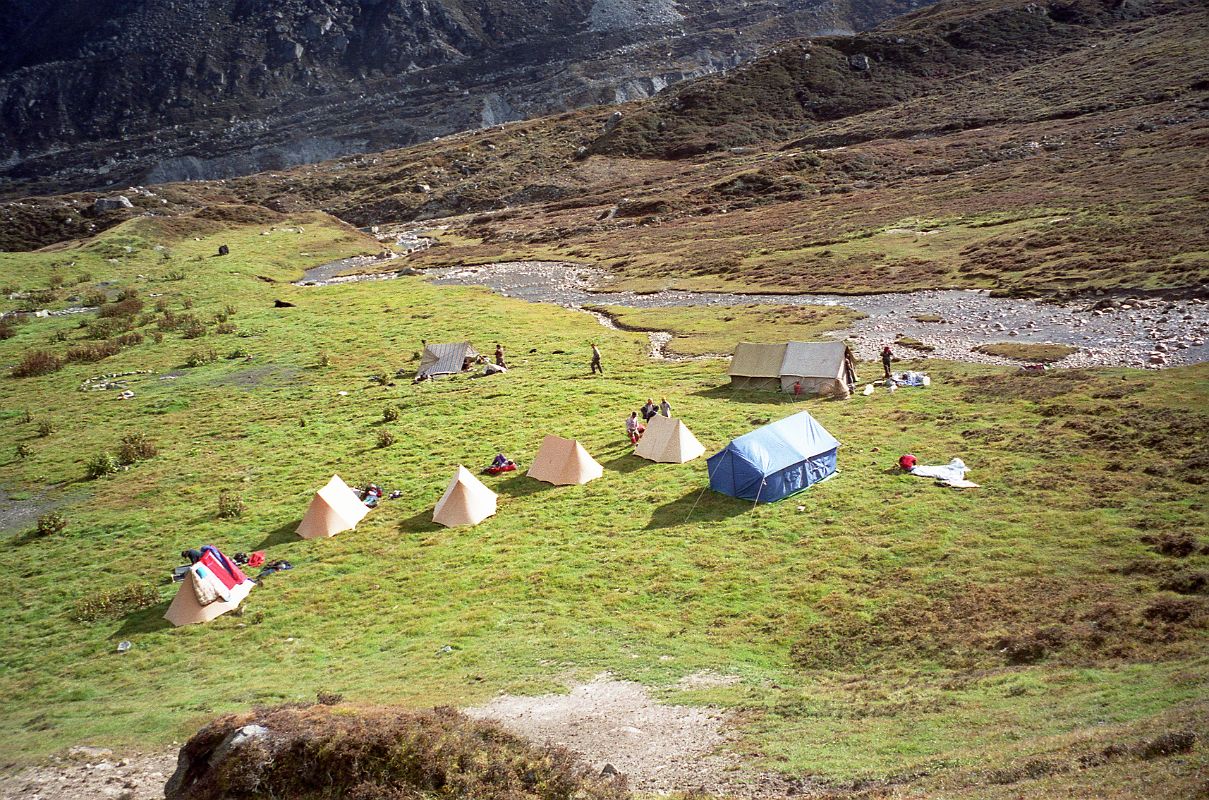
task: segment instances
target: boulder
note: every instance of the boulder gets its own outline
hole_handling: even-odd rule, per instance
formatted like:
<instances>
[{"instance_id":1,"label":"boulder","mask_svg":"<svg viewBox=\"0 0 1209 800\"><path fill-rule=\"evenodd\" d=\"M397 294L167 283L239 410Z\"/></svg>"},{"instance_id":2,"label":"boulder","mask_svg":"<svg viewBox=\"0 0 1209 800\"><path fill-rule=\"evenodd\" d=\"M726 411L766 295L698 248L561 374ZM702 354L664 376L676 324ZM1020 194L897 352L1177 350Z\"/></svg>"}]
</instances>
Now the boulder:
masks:
<instances>
[{"instance_id":1,"label":"boulder","mask_svg":"<svg viewBox=\"0 0 1209 800\"><path fill-rule=\"evenodd\" d=\"M614 111L607 120L604 125L604 132L609 133L617 127L621 121L623 116L620 111Z\"/></svg>"},{"instance_id":2,"label":"boulder","mask_svg":"<svg viewBox=\"0 0 1209 800\"><path fill-rule=\"evenodd\" d=\"M164 793L165 798L182 798L188 796L188 790L201 774L215 770L219 770L226 760L253 744L259 744L270 750L270 732L268 728L258 724L247 724L227 734L202 763L196 763L188 748L182 748L178 755L178 763L175 771L165 784Z\"/></svg>"},{"instance_id":3,"label":"boulder","mask_svg":"<svg viewBox=\"0 0 1209 800\"><path fill-rule=\"evenodd\" d=\"M858 71L869 71L872 66L872 61L867 55L861 54L853 54L848 60L850 67Z\"/></svg>"},{"instance_id":4,"label":"boulder","mask_svg":"<svg viewBox=\"0 0 1209 800\"><path fill-rule=\"evenodd\" d=\"M132 208L133 206L129 198L123 195L113 196L115 197L101 198L97 198L93 204L93 210L101 212L125 208Z\"/></svg>"}]
</instances>

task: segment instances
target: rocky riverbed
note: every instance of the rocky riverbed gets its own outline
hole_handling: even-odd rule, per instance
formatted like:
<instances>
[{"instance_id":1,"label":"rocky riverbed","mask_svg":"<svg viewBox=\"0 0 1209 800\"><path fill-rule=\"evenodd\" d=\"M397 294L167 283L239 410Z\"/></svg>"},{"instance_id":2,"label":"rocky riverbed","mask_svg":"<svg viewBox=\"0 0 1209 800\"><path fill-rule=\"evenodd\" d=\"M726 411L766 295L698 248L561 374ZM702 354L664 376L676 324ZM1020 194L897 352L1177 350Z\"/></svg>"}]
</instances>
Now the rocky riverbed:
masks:
<instances>
[{"instance_id":1,"label":"rocky riverbed","mask_svg":"<svg viewBox=\"0 0 1209 800\"><path fill-rule=\"evenodd\" d=\"M905 336L932 347L927 356L951 360L1008 365L1020 362L973 351L977 346L1001 342L1069 345L1079 350L1057 364L1063 367L1124 366L1154 368L1209 361L1209 303L1202 297L1172 300L1153 298L1110 298L1072 303L1050 303L1027 299L991 297L987 291L941 290L861 295L800 294L753 294L670 290L648 293L602 291L610 276L601 270L573 263L524 261L428 270L424 273L437 285L481 285L510 297L580 309L591 304L641 308L684 306L800 305L840 305L865 313L867 317L832 335L848 339L861 359L875 359L881 347ZM310 270L300 283L307 285L398 277L395 272L337 277L342 270L366 264L336 266L336 262ZM666 338L652 337L652 354L661 358ZM911 352L908 348L896 347L903 356Z\"/></svg>"}]
</instances>

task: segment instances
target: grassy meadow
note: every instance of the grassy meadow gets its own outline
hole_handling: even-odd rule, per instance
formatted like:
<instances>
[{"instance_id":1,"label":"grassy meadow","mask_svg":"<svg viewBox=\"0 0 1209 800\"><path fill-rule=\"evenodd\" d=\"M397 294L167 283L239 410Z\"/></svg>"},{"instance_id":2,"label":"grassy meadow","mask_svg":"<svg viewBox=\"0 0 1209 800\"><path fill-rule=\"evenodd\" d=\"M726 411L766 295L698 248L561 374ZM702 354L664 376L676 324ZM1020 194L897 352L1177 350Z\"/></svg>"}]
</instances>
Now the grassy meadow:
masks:
<instances>
[{"instance_id":1,"label":"grassy meadow","mask_svg":"<svg viewBox=\"0 0 1209 800\"><path fill-rule=\"evenodd\" d=\"M96 363L71 363L43 377L0 377L0 487L19 502L59 504L67 529L39 538L26 526L0 533L0 697L0 761L27 761L76 743L150 747L181 740L216 713L336 692L355 704L470 705L499 693L547 692L606 671L647 684L671 702L716 704L733 712L736 749L751 765L829 782L888 778L960 794L995 770L1006 793L1018 763L1060 765L1030 777L1128 786L1138 776L1178 790L1208 767L1205 748L1157 761L1103 760L1062 778L1083 755L1171 730L1207 731L1209 684L1204 587L1209 555L1204 519L1209 368L1055 373L1035 378L996 368L927 361L933 387L835 402L730 391L723 361L650 362L643 333L607 330L583 313L499 297L483 289L435 287L416 277L318 288L292 287L304 268L377 248L371 240L319 213L292 218L132 220L86 243L0 257L0 285L29 292L63 281L49 307L70 306L69 295L134 288L145 306L130 321L145 338ZM704 462L662 466L635 458L623 434L623 419L648 397L665 397L711 452L758 423L805 407L842 441L839 476L785 502L759 507L706 491ZM544 433L577 437L606 469L588 486L552 487L517 474L483 480L500 495L498 514L472 530L432 525L431 510L458 463L476 472L499 450L528 465ZM206 543L290 560L296 569L266 578L242 608L207 625L173 629L161 618L176 588L165 581L181 550ZM314 491L333 474L403 492L333 540L303 541L293 533ZM513 369L507 375L410 383L421 341L471 341L485 354L503 342ZM86 343L95 314L24 321L0 345L0 365L14 365L36 348L62 355ZM930 464L961 456L983 488L959 493L895 472L896 458L908 450ZM134 584L155 586L159 604L87 623L72 619L78 601ZM159 454L115 474L88 480L87 462L135 432L150 438ZM684 352L714 352L718 333L708 319L676 311ZM131 371L132 400L78 388L91 375ZM704 669L741 678L732 686L677 691L676 680ZM219 492L238 495L247 508L239 519L217 518ZM606 374L589 376L589 341L600 342ZM184 339L180 315L193 315L206 334ZM725 331L764 336L768 320ZM383 426L396 436L393 446L376 446Z\"/></svg>"}]
</instances>

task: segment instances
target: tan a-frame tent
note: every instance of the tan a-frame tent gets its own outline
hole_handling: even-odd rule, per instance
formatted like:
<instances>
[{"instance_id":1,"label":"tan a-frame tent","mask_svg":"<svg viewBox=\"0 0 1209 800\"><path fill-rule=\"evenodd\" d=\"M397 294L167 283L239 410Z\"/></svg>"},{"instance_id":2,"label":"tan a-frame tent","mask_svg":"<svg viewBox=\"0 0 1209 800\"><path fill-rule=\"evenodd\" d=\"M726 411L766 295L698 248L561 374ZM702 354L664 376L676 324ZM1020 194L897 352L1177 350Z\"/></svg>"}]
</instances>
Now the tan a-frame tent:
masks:
<instances>
[{"instance_id":1,"label":"tan a-frame tent","mask_svg":"<svg viewBox=\"0 0 1209 800\"><path fill-rule=\"evenodd\" d=\"M684 463L704 455L704 448L684 423L676 418L657 415L647 422L646 429L634 452L637 456L658 462L675 463Z\"/></svg>"},{"instance_id":2,"label":"tan a-frame tent","mask_svg":"<svg viewBox=\"0 0 1209 800\"><path fill-rule=\"evenodd\" d=\"M583 484L602 476L604 470L577 441L547 434L527 473L528 476L557 485Z\"/></svg>"},{"instance_id":3,"label":"tan a-frame tent","mask_svg":"<svg viewBox=\"0 0 1209 800\"><path fill-rule=\"evenodd\" d=\"M208 622L238 607L255 585L250 579L230 589L230 601L216 600L204 606L197 601L193 574L189 571L163 618L176 626L204 623Z\"/></svg>"},{"instance_id":4,"label":"tan a-frame tent","mask_svg":"<svg viewBox=\"0 0 1209 800\"><path fill-rule=\"evenodd\" d=\"M736 346L729 370L731 385L736 388L765 389L778 389L780 384L781 367L786 351L786 343L771 344L740 342Z\"/></svg>"},{"instance_id":5,"label":"tan a-frame tent","mask_svg":"<svg viewBox=\"0 0 1209 800\"><path fill-rule=\"evenodd\" d=\"M298 534L304 539L330 537L345 530L354 529L356 525L369 511L367 507L338 475L333 475L329 483L316 492L310 505L297 530Z\"/></svg>"},{"instance_id":6,"label":"tan a-frame tent","mask_svg":"<svg viewBox=\"0 0 1209 800\"><path fill-rule=\"evenodd\" d=\"M857 379L855 358L844 342L800 342L792 341L787 343L784 359L780 372L781 390L792 394L794 384L800 382L804 394L848 398Z\"/></svg>"},{"instance_id":7,"label":"tan a-frame tent","mask_svg":"<svg viewBox=\"0 0 1209 800\"><path fill-rule=\"evenodd\" d=\"M460 464L456 472L434 510L433 521L446 526L474 526L496 513L497 495Z\"/></svg>"}]
</instances>

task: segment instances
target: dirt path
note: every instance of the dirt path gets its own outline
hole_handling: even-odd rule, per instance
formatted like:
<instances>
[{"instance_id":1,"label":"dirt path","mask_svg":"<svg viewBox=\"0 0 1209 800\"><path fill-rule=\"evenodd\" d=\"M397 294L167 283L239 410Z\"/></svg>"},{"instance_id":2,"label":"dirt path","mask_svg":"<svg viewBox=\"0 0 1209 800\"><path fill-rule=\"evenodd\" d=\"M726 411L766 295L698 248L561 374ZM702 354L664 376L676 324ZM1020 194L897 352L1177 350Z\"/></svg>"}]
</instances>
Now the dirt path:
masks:
<instances>
[{"instance_id":1,"label":"dirt path","mask_svg":"<svg viewBox=\"0 0 1209 800\"><path fill-rule=\"evenodd\" d=\"M472 717L496 720L509 729L536 742L567 747L599 771L609 766L627 777L631 788L639 792L703 791L716 792L732 789L729 774L738 766L733 756L718 752L725 741L725 713L713 708L666 705L656 701L642 684L617 680L605 674L564 694L529 696L502 696L485 705L465 711Z\"/></svg>"},{"instance_id":2,"label":"dirt path","mask_svg":"<svg viewBox=\"0 0 1209 800\"><path fill-rule=\"evenodd\" d=\"M0 800L103 800L110 797L116 800L162 800L164 784L176 767L176 751L153 753L134 753L119 757L108 749L81 746L73 748L41 765L28 767L0 776Z\"/></svg>"}]
</instances>

